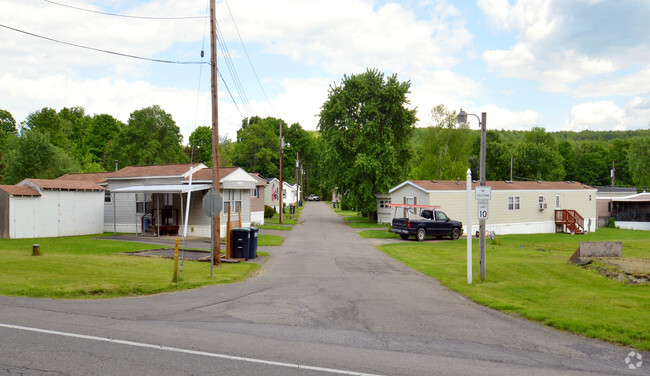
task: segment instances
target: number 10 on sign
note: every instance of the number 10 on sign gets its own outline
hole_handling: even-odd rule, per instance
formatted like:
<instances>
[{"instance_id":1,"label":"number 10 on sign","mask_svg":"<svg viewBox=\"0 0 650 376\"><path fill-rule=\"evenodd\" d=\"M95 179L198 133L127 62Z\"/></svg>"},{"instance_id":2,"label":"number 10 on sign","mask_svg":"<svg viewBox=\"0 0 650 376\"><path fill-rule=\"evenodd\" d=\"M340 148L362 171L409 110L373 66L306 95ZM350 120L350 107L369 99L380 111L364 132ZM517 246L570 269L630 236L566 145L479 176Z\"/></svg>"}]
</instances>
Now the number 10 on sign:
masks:
<instances>
[{"instance_id":1,"label":"number 10 on sign","mask_svg":"<svg viewBox=\"0 0 650 376\"><path fill-rule=\"evenodd\" d=\"M487 220L488 218L488 201L484 200L477 201L478 203L478 218L481 219Z\"/></svg>"}]
</instances>

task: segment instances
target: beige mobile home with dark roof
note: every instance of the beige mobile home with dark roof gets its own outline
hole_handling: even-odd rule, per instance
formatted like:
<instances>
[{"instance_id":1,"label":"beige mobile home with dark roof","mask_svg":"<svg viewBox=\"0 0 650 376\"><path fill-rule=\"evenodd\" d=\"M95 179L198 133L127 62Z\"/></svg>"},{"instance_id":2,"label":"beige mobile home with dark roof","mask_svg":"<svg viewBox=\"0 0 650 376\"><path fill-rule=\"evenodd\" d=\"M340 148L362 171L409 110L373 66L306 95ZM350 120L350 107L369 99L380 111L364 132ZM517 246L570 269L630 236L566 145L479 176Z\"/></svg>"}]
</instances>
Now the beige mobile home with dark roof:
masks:
<instances>
[{"instance_id":1,"label":"beige mobile home with dark roof","mask_svg":"<svg viewBox=\"0 0 650 376\"><path fill-rule=\"evenodd\" d=\"M596 189L577 182L517 181L512 182L500 181L488 181L485 185L491 187L491 198L489 202L489 213L485 229L501 234L547 233L562 232L588 232L597 230ZM465 180L449 181L419 180L407 180L389 191L389 200L396 204L436 205L452 219L467 223L467 195ZM464 229L464 233L474 234L478 229L477 201L475 197L475 190L479 183L474 181L471 187L472 229ZM403 215L393 211L390 217ZM381 222L389 222L385 216ZM381 200L388 200L383 194ZM574 219L579 223L571 223Z\"/></svg>"}]
</instances>

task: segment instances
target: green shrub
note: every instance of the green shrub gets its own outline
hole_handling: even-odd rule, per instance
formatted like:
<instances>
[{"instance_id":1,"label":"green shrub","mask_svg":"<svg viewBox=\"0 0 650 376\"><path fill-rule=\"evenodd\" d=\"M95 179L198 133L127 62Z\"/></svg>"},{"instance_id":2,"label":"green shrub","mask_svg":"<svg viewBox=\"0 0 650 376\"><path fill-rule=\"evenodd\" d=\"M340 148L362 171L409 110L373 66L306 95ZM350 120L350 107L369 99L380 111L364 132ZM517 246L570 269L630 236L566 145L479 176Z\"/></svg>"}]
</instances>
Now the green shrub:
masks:
<instances>
[{"instance_id":1,"label":"green shrub","mask_svg":"<svg viewBox=\"0 0 650 376\"><path fill-rule=\"evenodd\" d=\"M615 221L614 217L609 217L608 227L611 228L616 228Z\"/></svg>"},{"instance_id":2,"label":"green shrub","mask_svg":"<svg viewBox=\"0 0 650 376\"><path fill-rule=\"evenodd\" d=\"M270 206L266 205L265 204L264 213L264 218L272 218L273 216L276 212L274 208Z\"/></svg>"}]
</instances>

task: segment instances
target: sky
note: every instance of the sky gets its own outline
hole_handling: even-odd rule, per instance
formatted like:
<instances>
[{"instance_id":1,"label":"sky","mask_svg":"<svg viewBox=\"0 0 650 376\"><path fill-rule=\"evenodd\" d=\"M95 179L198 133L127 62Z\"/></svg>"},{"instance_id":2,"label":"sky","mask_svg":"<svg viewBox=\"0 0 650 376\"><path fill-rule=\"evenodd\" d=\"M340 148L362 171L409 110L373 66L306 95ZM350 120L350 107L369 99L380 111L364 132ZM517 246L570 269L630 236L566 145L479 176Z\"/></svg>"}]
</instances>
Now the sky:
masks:
<instances>
[{"instance_id":1,"label":"sky","mask_svg":"<svg viewBox=\"0 0 650 376\"><path fill-rule=\"evenodd\" d=\"M393 1L369 0L217 0L216 17L220 32L217 65L223 79L218 80L219 134L234 140L244 118L253 116L282 118L289 124L298 123L306 130L317 130L319 112L332 86L340 85L344 77L374 69L411 83L408 108L417 108L418 128L432 125L431 108L442 103L449 111L487 112L487 129L526 130L540 126L548 131L617 130L649 129L650 118L650 0L481 0L475 1L415 0ZM9 111L20 124L29 114L44 108L83 107L88 115L107 113L126 123L131 112L156 104L172 115L184 137L184 144L196 126L211 125L209 51L209 0L0 0L0 108ZM174 61L166 64L106 53L63 44L24 33L29 33L63 42L144 58ZM470 116L470 126L478 128L478 121ZM111 16L101 13L162 19Z\"/></svg>"}]
</instances>

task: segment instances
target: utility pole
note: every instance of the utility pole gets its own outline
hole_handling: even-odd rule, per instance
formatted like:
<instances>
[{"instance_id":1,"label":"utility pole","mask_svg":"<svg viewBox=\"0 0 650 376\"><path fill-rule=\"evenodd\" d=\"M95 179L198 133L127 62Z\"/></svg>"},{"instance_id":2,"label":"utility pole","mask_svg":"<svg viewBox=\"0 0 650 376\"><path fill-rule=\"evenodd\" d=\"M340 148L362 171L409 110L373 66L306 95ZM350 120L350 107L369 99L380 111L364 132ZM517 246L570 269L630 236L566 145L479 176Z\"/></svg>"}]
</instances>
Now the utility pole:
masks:
<instances>
[{"instance_id":1,"label":"utility pole","mask_svg":"<svg viewBox=\"0 0 650 376\"><path fill-rule=\"evenodd\" d=\"M296 155L295 174L295 182L297 190L296 193L296 197L297 205L300 201L300 197L301 187L299 180L299 152L297 152Z\"/></svg>"},{"instance_id":2,"label":"utility pole","mask_svg":"<svg viewBox=\"0 0 650 376\"><path fill-rule=\"evenodd\" d=\"M210 19L211 29L210 33L211 55L211 90L212 112L212 172L213 188L216 192L220 192L219 161L218 112L217 81L217 55L216 50L217 42L216 29L215 0L210 0ZM212 218L213 224L213 232L215 240L213 243L213 265L220 265L221 254L220 219L221 213L218 214Z\"/></svg>"},{"instance_id":3,"label":"utility pole","mask_svg":"<svg viewBox=\"0 0 650 376\"><path fill-rule=\"evenodd\" d=\"M485 227L486 229L485 219L479 219L479 269L481 282L485 279L486 271L486 250ZM480 155L480 186L485 186L486 170L486 112L482 112L481 128Z\"/></svg>"},{"instance_id":4,"label":"utility pole","mask_svg":"<svg viewBox=\"0 0 650 376\"><path fill-rule=\"evenodd\" d=\"M611 186L614 187L615 187L615 161L613 161L612 164L611 176L612 182Z\"/></svg>"},{"instance_id":5,"label":"utility pole","mask_svg":"<svg viewBox=\"0 0 650 376\"><path fill-rule=\"evenodd\" d=\"M284 143L282 135L282 122L280 122L280 135L279 166L280 181L279 198L279 224L282 224L283 204L283 195L284 191L283 184L283 149Z\"/></svg>"}]
</instances>

